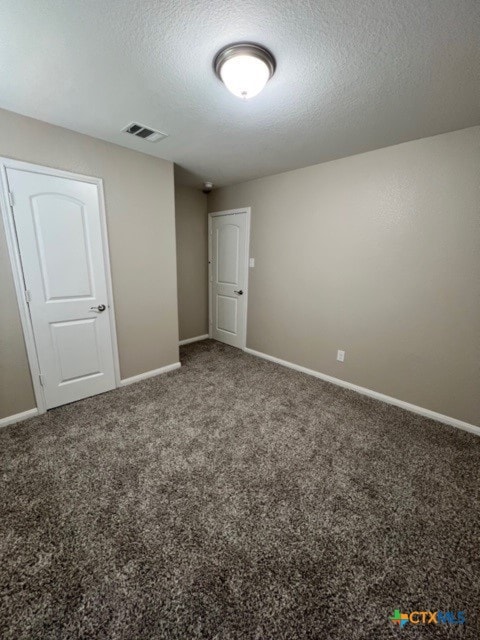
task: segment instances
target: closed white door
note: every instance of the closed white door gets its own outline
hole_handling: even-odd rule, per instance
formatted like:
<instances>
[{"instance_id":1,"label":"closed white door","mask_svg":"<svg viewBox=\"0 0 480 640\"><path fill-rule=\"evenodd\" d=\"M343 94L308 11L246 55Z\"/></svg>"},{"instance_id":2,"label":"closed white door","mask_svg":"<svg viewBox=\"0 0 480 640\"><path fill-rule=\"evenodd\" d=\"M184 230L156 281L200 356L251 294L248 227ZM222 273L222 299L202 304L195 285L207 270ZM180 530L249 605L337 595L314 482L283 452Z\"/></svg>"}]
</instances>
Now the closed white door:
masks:
<instances>
[{"instance_id":1,"label":"closed white door","mask_svg":"<svg viewBox=\"0 0 480 640\"><path fill-rule=\"evenodd\" d=\"M245 345L246 321L246 301L247 269L246 265L247 251L247 214L243 212L223 215L212 215L211 220L210 269L211 291L211 334L214 339L242 349Z\"/></svg>"},{"instance_id":2,"label":"closed white door","mask_svg":"<svg viewBox=\"0 0 480 640\"><path fill-rule=\"evenodd\" d=\"M96 184L24 170L7 168L7 179L12 198L14 219L36 348L47 409L115 388L114 355L110 323L98 188Z\"/></svg>"}]
</instances>

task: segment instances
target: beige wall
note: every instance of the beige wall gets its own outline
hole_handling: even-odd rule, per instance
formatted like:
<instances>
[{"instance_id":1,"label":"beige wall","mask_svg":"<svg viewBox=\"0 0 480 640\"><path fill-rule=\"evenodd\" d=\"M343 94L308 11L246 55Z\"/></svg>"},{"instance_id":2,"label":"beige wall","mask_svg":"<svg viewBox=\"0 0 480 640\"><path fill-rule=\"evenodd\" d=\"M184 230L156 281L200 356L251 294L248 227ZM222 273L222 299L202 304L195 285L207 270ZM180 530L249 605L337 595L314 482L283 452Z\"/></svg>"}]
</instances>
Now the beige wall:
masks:
<instances>
[{"instance_id":1,"label":"beige wall","mask_svg":"<svg viewBox=\"0 0 480 640\"><path fill-rule=\"evenodd\" d=\"M104 183L121 375L125 378L178 361L178 333L173 164L80 134L0 109L0 155L69 171L103 178ZM3 224L0 226L0 418L35 407L11 272L6 251Z\"/></svg>"},{"instance_id":2,"label":"beige wall","mask_svg":"<svg viewBox=\"0 0 480 640\"><path fill-rule=\"evenodd\" d=\"M220 189L213 192L208 201L209 211L252 206L251 256L257 261L250 275L247 343L249 347L473 424L480 425L480 127L474 127ZM346 361L342 364L336 362L336 349L346 349Z\"/></svg>"},{"instance_id":3,"label":"beige wall","mask_svg":"<svg viewBox=\"0 0 480 640\"><path fill-rule=\"evenodd\" d=\"M179 331L181 340L208 334L208 232L207 197L198 189L176 186L175 191L175 204L177 247L178 310L179 314Z\"/></svg>"}]
</instances>

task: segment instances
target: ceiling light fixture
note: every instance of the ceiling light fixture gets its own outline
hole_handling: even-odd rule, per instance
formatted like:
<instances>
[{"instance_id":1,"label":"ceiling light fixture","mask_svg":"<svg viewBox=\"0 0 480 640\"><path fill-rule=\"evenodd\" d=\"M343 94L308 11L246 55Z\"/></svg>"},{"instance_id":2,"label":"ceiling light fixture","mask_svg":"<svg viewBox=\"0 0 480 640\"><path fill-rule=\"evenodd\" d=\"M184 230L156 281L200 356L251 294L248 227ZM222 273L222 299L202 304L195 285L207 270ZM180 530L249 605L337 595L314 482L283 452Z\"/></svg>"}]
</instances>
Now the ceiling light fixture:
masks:
<instances>
[{"instance_id":1,"label":"ceiling light fixture","mask_svg":"<svg viewBox=\"0 0 480 640\"><path fill-rule=\"evenodd\" d=\"M259 45L250 43L238 43L228 46L219 51L214 60L214 69L217 76L225 85L230 92L244 100L250 99L260 93L274 73L276 66L275 58L267 49Z\"/></svg>"}]
</instances>

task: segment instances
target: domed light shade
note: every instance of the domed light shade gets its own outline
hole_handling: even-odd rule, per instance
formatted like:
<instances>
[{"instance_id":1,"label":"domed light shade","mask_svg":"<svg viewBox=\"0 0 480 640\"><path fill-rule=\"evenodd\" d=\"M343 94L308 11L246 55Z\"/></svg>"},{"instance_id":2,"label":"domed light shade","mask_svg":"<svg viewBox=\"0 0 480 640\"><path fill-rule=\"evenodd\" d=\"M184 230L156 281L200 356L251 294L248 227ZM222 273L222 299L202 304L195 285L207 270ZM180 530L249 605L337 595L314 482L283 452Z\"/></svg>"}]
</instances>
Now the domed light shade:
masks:
<instances>
[{"instance_id":1,"label":"domed light shade","mask_svg":"<svg viewBox=\"0 0 480 640\"><path fill-rule=\"evenodd\" d=\"M266 49L256 44L244 43L237 43L221 50L217 55L214 62L215 73L233 94L245 100L252 98L262 90L275 71L276 64L273 55Z\"/></svg>"}]
</instances>

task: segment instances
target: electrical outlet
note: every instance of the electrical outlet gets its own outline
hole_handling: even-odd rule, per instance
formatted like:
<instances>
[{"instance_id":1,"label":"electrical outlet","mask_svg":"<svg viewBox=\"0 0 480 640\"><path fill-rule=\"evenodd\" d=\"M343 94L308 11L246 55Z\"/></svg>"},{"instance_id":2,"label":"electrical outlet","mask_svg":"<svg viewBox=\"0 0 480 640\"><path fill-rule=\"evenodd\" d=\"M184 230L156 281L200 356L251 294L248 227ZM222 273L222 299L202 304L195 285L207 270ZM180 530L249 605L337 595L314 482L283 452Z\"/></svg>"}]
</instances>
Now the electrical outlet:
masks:
<instances>
[{"instance_id":1,"label":"electrical outlet","mask_svg":"<svg viewBox=\"0 0 480 640\"><path fill-rule=\"evenodd\" d=\"M254 258L250 258L249 261L249 266L250 268L254 268L255 266L255 260Z\"/></svg>"},{"instance_id":2,"label":"electrical outlet","mask_svg":"<svg viewBox=\"0 0 480 640\"><path fill-rule=\"evenodd\" d=\"M343 350L338 350L337 353L337 361L342 362L344 362L345 358L345 351Z\"/></svg>"}]
</instances>

